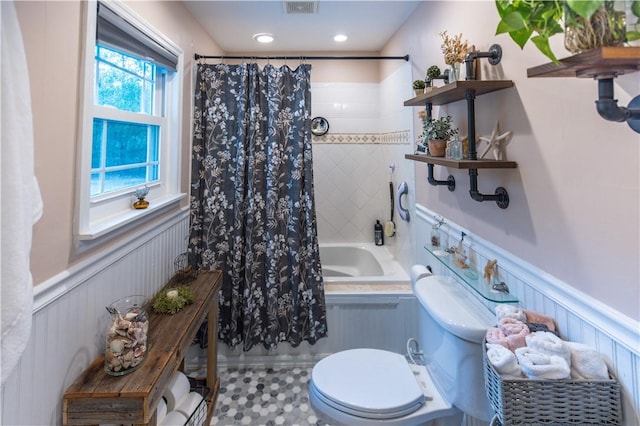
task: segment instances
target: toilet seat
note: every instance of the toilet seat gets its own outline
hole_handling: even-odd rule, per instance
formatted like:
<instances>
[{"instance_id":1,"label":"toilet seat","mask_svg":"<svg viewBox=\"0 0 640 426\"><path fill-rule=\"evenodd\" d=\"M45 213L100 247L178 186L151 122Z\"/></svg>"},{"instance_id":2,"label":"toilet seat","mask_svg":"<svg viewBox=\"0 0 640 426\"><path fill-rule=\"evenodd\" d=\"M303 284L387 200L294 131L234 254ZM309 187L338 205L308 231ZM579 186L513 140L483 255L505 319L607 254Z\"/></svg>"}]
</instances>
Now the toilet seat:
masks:
<instances>
[{"instance_id":1,"label":"toilet seat","mask_svg":"<svg viewBox=\"0 0 640 426\"><path fill-rule=\"evenodd\" d=\"M424 395L405 359L402 355L386 351L373 349L354 349L340 352L327 357L316 364L312 371L310 390L316 397L329 406L344 413L366 419L382 420L403 417L416 411L424 405L425 400Z\"/></svg>"}]
</instances>

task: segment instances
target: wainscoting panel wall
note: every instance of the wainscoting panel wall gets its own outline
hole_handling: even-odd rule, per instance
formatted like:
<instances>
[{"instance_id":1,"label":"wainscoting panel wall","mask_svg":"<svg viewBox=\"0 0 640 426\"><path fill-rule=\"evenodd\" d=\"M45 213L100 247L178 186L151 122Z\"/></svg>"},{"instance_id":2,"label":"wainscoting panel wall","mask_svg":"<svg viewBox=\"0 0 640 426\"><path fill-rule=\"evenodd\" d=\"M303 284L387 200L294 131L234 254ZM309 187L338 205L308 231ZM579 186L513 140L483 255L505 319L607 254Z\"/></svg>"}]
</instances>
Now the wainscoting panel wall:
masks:
<instances>
[{"instance_id":1,"label":"wainscoting panel wall","mask_svg":"<svg viewBox=\"0 0 640 426\"><path fill-rule=\"evenodd\" d=\"M605 356L611 370L616 376L623 388L623 405L624 425L635 426L640 425L640 324L632 319L609 307L539 269L463 229L445 219L446 225L441 228L445 247L458 244L462 230L466 233L465 240L465 248L472 251L475 256L475 270L482 276L484 266L489 259L498 259L499 279L507 284L511 293L518 297L520 306L543 313L555 319L563 339L589 344ZM417 259L418 263L432 266L434 273L456 277L423 247L430 243L430 235L435 213L420 204L416 204ZM493 310L496 304L484 301L485 306Z\"/></svg>"},{"instance_id":2,"label":"wainscoting panel wall","mask_svg":"<svg viewBox=\"0 0 640 426\"><path fill-rule=\"evenodd\" d=\"M418 300L411 294L391 294L362 292L355 294L336 293L328 292L326 296L327 307L328 337L321 339L314 346L304 342L296 348L284 343L279 344L277 348L269 351L261 347L255 347L245 353L240 346L232 349L222 343L219 347L218 362L221 369L229 367L248 367L265 366L277 368L292 367L309 367L327 355L344 350L358 348L372 348L386 350L404 354L406 350L406 342L411 337L418 338ZM189 370L198 370L206 365L206 352L192 346L186 362Z\"/></svg>"},{"instance_id":3,"label":"wainscoting panel wall","mask_svg":"<svg viewBox=\"0 0 640 426\"><path fill-rule=\"evenodd\" d=\"M95 256L35 287L33 322L30 341L18 366L2 388L1 402L2 414L1 425L56 425L62 423L62 397L64 392L75 379L95 358L104 347L104 337L110 318L105 308L109 303L121 297L133 294L152 296L174 273L174 258L185 251L189 219L187 212L182 211L143 233L130 235L127 241L103 256Z\"/></svg>"}]
</instances>

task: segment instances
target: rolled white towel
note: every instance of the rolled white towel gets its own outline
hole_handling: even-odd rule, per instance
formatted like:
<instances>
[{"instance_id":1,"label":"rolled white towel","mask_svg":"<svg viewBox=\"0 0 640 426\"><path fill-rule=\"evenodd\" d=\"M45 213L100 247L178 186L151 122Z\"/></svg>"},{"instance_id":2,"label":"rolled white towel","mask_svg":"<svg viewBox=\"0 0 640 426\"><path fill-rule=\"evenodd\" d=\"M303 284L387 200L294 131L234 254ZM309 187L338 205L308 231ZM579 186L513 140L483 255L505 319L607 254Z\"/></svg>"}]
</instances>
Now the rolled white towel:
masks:
<instances>
[{"instance_id":1,"label":"rolled white towel","mask_svg":"<svg viewBox=\"0 0 640 426\"><path fill-rule=\"evenodd\" d=\"M557 356L563 358L569 367L571 364L571 358L569 350L565 342L553 333L544 331L540 331L531 333L525 337L527 347L548 356Z\"/></svg>"},{"instance_id":2,"label":"rolled white towel","mask_svg":"<svg viewBox=\"0 0 640 426\"><path fill-rule=\"evenodd\" d=\"M487 343L487 358L491 364L499 374L514 377L522 377L522 371L515 355L512 351L499 344L491 344Z\"/></svg>"},{"instance_id":3,"label":"rolled white towel","mask_svg":"<svg viewBox=\"0 0 640 426\"><path fill-rule=\"evenodd\" d=\"M566 344L570 352L571 360L571 377L574 379L609 379L608 369L600 353L590 346L580 343L567 341Z\"/></svg>"},{"instance_id":4,"label":"rolled white towel","mask_svg":"<svg viewBox=\"0 0 640 426\"><path fill-rule=\"evenodd\" d=\"M498 322L503 318L511 318L519 320L525 322L526 320L526 316L523 311L523 310L514 305L502 304L498 304L495 309L496 317L496 322Z\"/></svg>"},{"instance_id":5,"label":"rolled white towel","mask_svg":"<svg viewBox=\"0 0 640 426\"><path fill-rule=\"evenodd\" d=\"M529 347L524 347L516 349L515 353L523 373L530 379L565 379L570 377L570 367L564 358L553 355L550 356L537 351Z\"/></svg>"}]
</instances>

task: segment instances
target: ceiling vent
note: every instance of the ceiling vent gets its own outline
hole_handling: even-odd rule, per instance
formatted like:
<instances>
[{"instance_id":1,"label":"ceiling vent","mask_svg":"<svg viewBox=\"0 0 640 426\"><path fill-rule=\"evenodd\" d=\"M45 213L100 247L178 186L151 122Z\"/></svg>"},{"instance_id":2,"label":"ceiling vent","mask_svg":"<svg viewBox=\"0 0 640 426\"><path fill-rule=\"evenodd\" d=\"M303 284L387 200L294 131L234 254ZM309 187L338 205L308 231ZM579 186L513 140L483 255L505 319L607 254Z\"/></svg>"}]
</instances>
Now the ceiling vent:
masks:
<instances>
[{"instance_id":1,"label":"ceiling vent","mask_svg":"<svg viewBox=\"0 0 640 426\"><path fill-rule=\"evenodd\" d=\"M286 14L313 14L317 13L318 9L318 1L292 1L284 0L284 6Z\"/></svg>"}]
</instances>

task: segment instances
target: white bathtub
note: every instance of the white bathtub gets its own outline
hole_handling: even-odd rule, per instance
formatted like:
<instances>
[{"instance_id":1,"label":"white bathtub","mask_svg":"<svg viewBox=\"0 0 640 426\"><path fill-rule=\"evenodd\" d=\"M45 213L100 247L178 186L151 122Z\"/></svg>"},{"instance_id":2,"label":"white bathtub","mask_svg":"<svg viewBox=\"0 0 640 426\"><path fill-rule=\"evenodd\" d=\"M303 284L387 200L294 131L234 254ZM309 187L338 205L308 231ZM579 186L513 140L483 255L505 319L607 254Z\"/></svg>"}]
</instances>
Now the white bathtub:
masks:
<instances>
[{"instance_id":1,"label":"white bathtub","mask_svg":"<svg viewBox=\"0 0 640 426\"><path fill-rule=\"evenodd\" d=\"M369 285L386 284L409 285L411 279L385 246L379 246L369 243L335 243L333 244L320 244L320 257L325 284L365 284Z\"/></svg>"}]
</instances>

